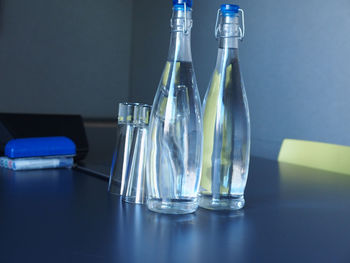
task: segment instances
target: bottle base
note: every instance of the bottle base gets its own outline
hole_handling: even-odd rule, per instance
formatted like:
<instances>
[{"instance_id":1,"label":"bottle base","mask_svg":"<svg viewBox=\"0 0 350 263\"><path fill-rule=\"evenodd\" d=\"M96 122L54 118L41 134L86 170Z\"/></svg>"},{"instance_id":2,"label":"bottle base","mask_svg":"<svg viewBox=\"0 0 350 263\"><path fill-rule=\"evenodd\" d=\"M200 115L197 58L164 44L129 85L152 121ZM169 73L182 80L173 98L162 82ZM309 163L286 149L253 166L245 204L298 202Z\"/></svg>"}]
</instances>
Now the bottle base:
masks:
<instances>
[{"instance_id":1,"label":"bottle base","mask_svg":"<svg viewBox=\"0 0 350 263\"><path fill-rule=\"evenodd\" d=\"M218 198L213 198L213 195L201 194L199 196L199 206L206 209L213 210L238 210L243 208L245 204L244 196L242 195L230 195L226 196L222 195Z\"/></svg>"},{"instance_id":2,"label":"bottle base","mask_svg":"<svg viewBox=\"0 0 350 263\"><path fill-rule=\"evenodd\" d=\"M181 199L177 200L171 199L167 199L149 198L147 201L147 206L149 210L159 213L168 214L187 214L192 213L196 211L198 207L198 202L197 198L189 199Z\"/></svg>"}]
</instances>

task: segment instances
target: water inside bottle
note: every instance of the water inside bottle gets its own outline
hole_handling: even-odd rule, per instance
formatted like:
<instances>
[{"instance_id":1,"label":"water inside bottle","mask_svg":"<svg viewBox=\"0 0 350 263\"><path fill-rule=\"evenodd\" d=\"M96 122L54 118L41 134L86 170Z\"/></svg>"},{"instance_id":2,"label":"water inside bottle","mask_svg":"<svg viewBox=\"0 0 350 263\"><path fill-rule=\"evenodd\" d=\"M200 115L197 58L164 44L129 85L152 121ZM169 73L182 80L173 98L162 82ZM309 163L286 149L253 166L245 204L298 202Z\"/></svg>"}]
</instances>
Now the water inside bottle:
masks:
<instances>
[{"instance_id":1,"label":"water inside bottle","mask_svg":"<svg viewBox=\"0 0 350 263\"><path fill-rule=\"evenodd\" d=\"M181 208L187 201L189 207L197 207L197 195L199 184L199 179L201 155L201 146L202 134L200 101L193 73L192 62L175 62L168 61L165 67L159 88L157 92L153 106L150 127L148 181L150 191L148 204L154 200L158 203L161 212L166 212L166 205L174 212L178 203ZM178 213L182 212L180 207Z\"/></svg>"},{"instance_id":2,"label":"water inside bottle","mask_svg":"<svg viewBox=\"0 0 350 263\"><path fill-rule=\"evenodd\" d=\"M240 199L244 202L243 196L248 174L250 140L249 119L246 95L244 90L239 67L238 58L233 58L228 62L222 61L223 64L218 66L213 75L210 87L206 95L203 123L204 129L203 160L201 186L201 193L202 199L207 198L211 202L215 200L235 198ZM224 74L219 72L220 67L225 70Z\"/></svg>"}]
</instances>

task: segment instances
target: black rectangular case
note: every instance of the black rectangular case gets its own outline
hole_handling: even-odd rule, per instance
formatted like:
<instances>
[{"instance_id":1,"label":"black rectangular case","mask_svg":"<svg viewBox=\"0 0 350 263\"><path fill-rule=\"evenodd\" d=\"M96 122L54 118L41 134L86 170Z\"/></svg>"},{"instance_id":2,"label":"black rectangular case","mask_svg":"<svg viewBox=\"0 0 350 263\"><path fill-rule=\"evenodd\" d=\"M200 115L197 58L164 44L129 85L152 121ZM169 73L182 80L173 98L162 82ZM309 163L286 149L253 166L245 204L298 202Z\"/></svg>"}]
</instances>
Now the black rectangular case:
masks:
<instances>
[{"instance_id":1,"label":"black rectangular case","mask_svg":"<svg viewBox=\"0 0 350 263\"><path fill-rule=\"evenodd\" d=\"M24 114L4 113L0 113L0 156L4 155L4 148L7 142L12 139L21 138L41 137L58 136L65 136L73 140L76 145L77 154L76 159L81 160L85 158L89 150L87 138L82 117L79 115L59 115L37 114Z\"/></svg>"}]
</instances>

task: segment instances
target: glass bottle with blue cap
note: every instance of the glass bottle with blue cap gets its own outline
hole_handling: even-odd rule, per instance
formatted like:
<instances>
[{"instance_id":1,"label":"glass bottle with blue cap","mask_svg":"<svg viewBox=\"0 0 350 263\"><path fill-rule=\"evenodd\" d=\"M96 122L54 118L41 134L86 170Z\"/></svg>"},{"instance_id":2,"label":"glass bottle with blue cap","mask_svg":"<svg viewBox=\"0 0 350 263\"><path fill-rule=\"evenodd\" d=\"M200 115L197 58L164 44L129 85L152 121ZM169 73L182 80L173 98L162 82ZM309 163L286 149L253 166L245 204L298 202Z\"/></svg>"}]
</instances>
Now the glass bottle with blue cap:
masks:
<instances>
[{"instance_id":1,"label":"glass bottle with blue cap","mask_svg":"<svg viewBox=\"0 0 350 263\"><path fill-rule=\"evenodd\" d=\"M168 57L153 104L149 128L147 176L148 198L147 205L150 210L162 213L183 214L194 212L198 206L198 197L202 151L202 133L201 104L192 62L191 45L192 11L192 0L173 0L173 12L171 20L171 36Z\"/></svg>"},{"instance_id":2,"label":"glass bottle with blue cap","mask_svg":"<svg viewBox=\"0 0 350 263\"><path fill-rule=\"evenodd\" d=\"M203 138L204 136L202 171L200 188L199 205L204 208L218 210L234 210L242 208L245 202L244 197L244 192L247 180L250 154L250 122L247 98L239 65L238 52L238 41L243 39L245 31L244 24L244 12L236 5L231 5L225 4L218 11L215 29L215 35L219 43L218 55L215 69L204 100L203 106L204 110L203 123ZM240 17L242 22L242 28L240 25Z\"/></svg>"}]
</instances>

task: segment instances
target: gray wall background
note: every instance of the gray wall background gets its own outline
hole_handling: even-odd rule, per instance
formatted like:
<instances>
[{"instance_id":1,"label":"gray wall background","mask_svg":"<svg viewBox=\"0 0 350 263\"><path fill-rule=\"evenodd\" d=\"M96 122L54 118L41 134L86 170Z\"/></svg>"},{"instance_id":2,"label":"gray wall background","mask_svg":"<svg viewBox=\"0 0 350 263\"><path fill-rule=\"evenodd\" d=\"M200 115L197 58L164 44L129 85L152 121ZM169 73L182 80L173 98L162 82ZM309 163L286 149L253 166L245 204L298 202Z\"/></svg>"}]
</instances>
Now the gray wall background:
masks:
<instances>
[{"instance_id":1,"label":"gray wall background","mask_svg":"<svg viewBox=\"0 0 350 263\"><path fill-rule=\"evenodd\" d=\"M125 100L128 96L131 43L132 11L132 1L127 0L0 0L0 112L58 113L74 113L93 118L110 118L114 117L115 101Z\"/></svg>"},{"instance_id":2,"label":"gray wall background","mask_svg":"<svg viewBox=\"0 0 350 263\"><path fill-rule=\"evenodd\" d=\"M49 0L0 0L0 111L15 112L75 113L92 118L110 118L114 116L115 103L124 100L152 103L167 55L169 40L169 21L171 13L171 0L154 0L151 5L145 0ZM290 1L266 0L235 0L246 12L246 37L240 46L241 65L250 106L252 129L252 154L268 158L276 158L282 138L294 138L350 145L350 42L350 0L322 1L318 0ZM192 46L193 58L200 92L203 99L216 59L217 45L213 33L217 7L228 1L212 0L194 0Z\"/></svg>"},{"instance_id":3,"label":"gray wall background","mask_svg":"<svg viewBox=\"0 0 350 263\"><path fill-rule=\"evenodd\" d=\"M291 138L320 141L346 145L350 144L350 0L335 0L331 2L316 0L281 1L277 0L244 0L234 2L241 5L246 14L246 37L240 46L241 67L245 82L250 107L252 130L252 155L276 159L283 138ZM134 11L131 98L147 102L152 101L166 57L169 38L170 1L158 0L147 13L147 18L143 15L147 6L140 0L135 0ZM194 1L194 25L192 31L192 48L194 64L200 92L203 97L216 61L217 44L213 35L216 13L219 5L229 1L209 0Z\"/></svg>"}]
</instances>

